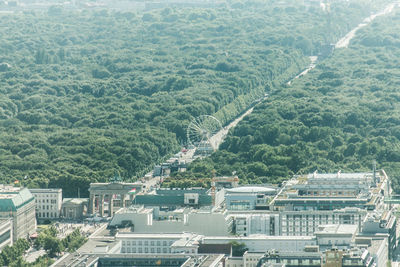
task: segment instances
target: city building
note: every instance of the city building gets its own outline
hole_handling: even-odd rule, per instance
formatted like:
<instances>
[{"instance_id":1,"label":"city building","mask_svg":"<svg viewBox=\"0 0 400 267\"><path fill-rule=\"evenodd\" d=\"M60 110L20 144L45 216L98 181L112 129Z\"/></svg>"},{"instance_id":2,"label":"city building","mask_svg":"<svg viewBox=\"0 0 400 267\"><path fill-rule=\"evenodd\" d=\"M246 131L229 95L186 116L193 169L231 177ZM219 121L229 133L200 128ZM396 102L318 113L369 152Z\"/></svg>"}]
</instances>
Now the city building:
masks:
<instances>
[{"instance_id":1,"label":"city building","mask_svg":"<svg viewBox=\"0 0 400 267\"><path fill-rule=\"evenodd\" d=\"M0 220L0 252L2 251L4 247L8 246L12 246L13 242L13 232L12 230L13 226L12 219L4 219Z\"/></svg>"},{"instance_id":2,"label":"city building","mask_svg":"<svg viewBox=\"0 0 400 267\"><path fill-rule=\"evenodd\" d=\"M64 198L63 201L61 209L61 217L65 219L76 220L82 220L87 214L88 199L86 198Z\"/></svg>"},{"instance_id":3,"label":"city building","mask_svg":"<svg viewBox=\"0 0 400 267\"><path fill-rule=\"evenodd\" d=\"M26 188L15 187L6 185L0 185L0 219L12 219L13 229L12 234L13 242L20 238L27 238L31 234L35 233L36 231L35 203L34 198L30 191Z\"/></svg>"},{"instance_id":4,"label":"city building","mask_svg":"<svg viewBox=\"0 0 400 267\"><path fill-rule=\"evenodd\" d=\"M312 210L308 211L304 210L298 211L283 211L279 212L280 224L280 235L296 235L300 236L307 235L313 235L320 225L333 224L341 224L356 225L360 230L368 211L357 208L341 208L343 209L331 210Z\"/></svg>"},{"instance_id":5,"label":"city building","mask_svg":"<svg viewBox=\"0 0 400 267\"><path fill-rule=\"evenodd\" d=\"M265 210L269 209L269 203L273 197L276 193L276 189L272 187L266 186L244 186L240 187L237 187L225 190L225 196L226 208L229 210Z\"/></svg>"},{"instance_id":6,"label":"city building","mask_svg":"<svg viewBox=\"0 0 400 267\"><path fill-rule=\"evenodd\" d=\"M175 189L165 188L155 189L152 193L146 194L139 194L135 195L133 202L134 205L142 205L145 207L154 208L158 208L164 211L169 210L171 211L179 208L186 207L191 207L196 208L218 206L224 201L224 191L213 192L209 189L199 188Z\"/></svg>"},{"instance_id":7,"label":"city building","mask_svg":"<svg viewBox=\"0 0 400 267\"><path fill-rule=\"evenodd\" d=\"M360 230L369 211L357 208L344 208L339 210L316 210L304 211L306 210L296 211L234 211L230 210L229 213L234 219L233 234L241 236L249 236L255 234L259 234L281 236L312 236L320 225L333 224L346 224L357 225Z\"/></svg>"},{"instance_id":8,"label":"city building","mask_svg":"<svg viewBox=\"0 0 400 267\"><path fill-rule=\"evenodd\" d=\"M358 235L360 237L369 237L375 239L385 239L387 243L388 249L388 254L389 258L392 258L393 254L397 247L397 221L396 216L394 216L390 210L378 211L380 210L369 213L368 215L364 220L361 231Z\"/></svg>"},{"instance_id":9,"label":"city building","mask_svg":"<svg viewBox=\"0 0 400 267\"><path fill-rule=\"evenodd\" d=\"M240 236L248 236L256 234L268 235L273 236L279 236L281 231L280 226L280 217L279 213L244 213L240 214L232 214L232 217L234 217L234 221L233 234Z\"/></svg>"},{"instance_id":10,"label":"city building","mask_svg":"<svg viewBox=\"0 0 400 267\"><path fill-rule=\"evenodd\" d=\"M136 254L106 254L88 254L76 255L73 259L65 258L64 257L52 264L51 267L57 267L70 266L69 264L73 262L74 266L99 267L114 267L137 266L177 267L190 267L194 266L199 267L214 267L223 266L226 260L226 256L222 254L215 254L211 255L201 254L196 255L178 254L167 255L163 254L158 255Z\"/></svg>"},{"instance_id":11,"label":"city building","mask_svg":"<svg viewBox=\"0 0 400 267\"><path fill-rule=\"evenodd\" d=\"M59 218L61 210L62 202L62 189L56 189L50 188L48 189L29 189L29 190L35 198L37 219L41 221L47 220L51 220Z\"/></svg>"},{"instance_id":12,"label":"city building","mask_svg":"<svg viewBox=\"0 0 400 267\"><path fill-rule=\"evenodd\" d=\"M313 246L317 245L317 240L315 236L274 236L259 235L255 235L248 237L226 236L205 236L202 240L202 244L227 244L231 242L244 243L249 252L265 252L271 249L275 249L279 251L303 251L305 247L309 246Z\"/></svg>"},{"instance_id":13,"label":"city building","mask_svg":"<svg viewBox=\"0 0 400 267\"><path fill-rule=\"evenodd\" d=\"M160 207L160 210L174 210L181 207L189 206L197 208L208 206L212 206L212 198L210 193L208 189L200 188L178 189L161 188L155 190L153 194L140 194L136 195L133 204L136 205L143 205L146 207Z\"/></svg>"},{"instance_id":14,"label":"city building","mask_svg":"<svg viewBox=\"0 0 400 267\"><path fill-rule=\"evenodd\" d=\"M143 234L129 233L124 232L116 234L115 238L120 241L120 247L121 245L120 253L157 254L183 253L190 254L197 254L199 246L200 240L202 236L195 234L188 233L162 234Z\"/></svg>"},{"instance_id":15,"label":"city building","mask_svg":"<svg viewBox=\"0 0 400 267\"><path fill-rule=\"evenodd\" d=\"M233 225L233 220L231 216L227 215L226 211L214 212L210 210L200 210L189 208L179 209L172 211L162 211L157 209L134 206L129 208L119 210L112 219L109 225L110 228L120 228L129 225L132 232L137 233L171 233L190 232L205 235L218 235L223 236L228 235L231 233Z\"/></svg>"},{"instance_id":16,"label":"city building","mask_svg":"<svg viewBox=\"0 0 400 267\"><path fill-rule=\"evenodd\" d=\"M271 204L275 210L284 211L292 210L293 211L308 210L330 210L341 209L347 207L356 207L368 210L375 210L380 203L384 187L382 186L387 179L387 177L384 171L367 173L341 173L340 171L337 173L320 174L315 172L306 176L299 176L287 182L284 189L273 199Z\"/></svg>"}]
</instances>

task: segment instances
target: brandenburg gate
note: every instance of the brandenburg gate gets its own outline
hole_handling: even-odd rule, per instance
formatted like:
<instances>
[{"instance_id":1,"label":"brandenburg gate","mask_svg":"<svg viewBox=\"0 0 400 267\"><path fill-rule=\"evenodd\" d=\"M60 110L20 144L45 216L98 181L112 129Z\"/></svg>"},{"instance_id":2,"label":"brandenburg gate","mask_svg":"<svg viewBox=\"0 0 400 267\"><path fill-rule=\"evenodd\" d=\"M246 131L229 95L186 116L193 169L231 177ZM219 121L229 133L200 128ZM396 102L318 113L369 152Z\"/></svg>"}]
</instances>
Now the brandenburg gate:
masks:
<instances>
[{"instance_id":1,"label":"brandenburg gate","mask_svg":"<svg viewBox=\"0 0 400 267\"><path fill-rule=\"evenodd\" d=\"M109 202L108 203L108 207L107 216L109 217L113 216L114 208L123 208L132 204L134 194L140 192L142 189L142 185L138 183L126 183L122 182L118 179L114 179L111 183L91 183L89 190L90 196L89 201L89 205L88 209L90 214L95 214L98 212L101 217L104 217L105 213L105 203Z\"/></svg>"}]
</instances>

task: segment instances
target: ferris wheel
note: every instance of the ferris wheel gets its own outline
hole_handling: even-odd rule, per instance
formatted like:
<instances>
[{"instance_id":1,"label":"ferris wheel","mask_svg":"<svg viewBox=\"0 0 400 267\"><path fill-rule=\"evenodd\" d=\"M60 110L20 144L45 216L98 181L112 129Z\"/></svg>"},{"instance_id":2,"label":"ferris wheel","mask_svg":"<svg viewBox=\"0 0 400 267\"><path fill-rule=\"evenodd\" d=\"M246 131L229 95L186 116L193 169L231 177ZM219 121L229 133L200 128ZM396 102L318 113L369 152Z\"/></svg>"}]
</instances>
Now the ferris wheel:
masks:
<instances>
[{"instance_id":1,"label":"ferris wheel","mask_svg":"<svg viewBox=\"0 0 400 267\"><path fill-rule=\"evenodd\" d=\"M217 134L218 132L222 130L222 125L219 120L212 116L208 115L202 115L193 119L189 124L187 130L187 139L190 145L192 145L197 148L211 147L213 150L217 149L213 136Z\"/></svg>"}]
</instances>

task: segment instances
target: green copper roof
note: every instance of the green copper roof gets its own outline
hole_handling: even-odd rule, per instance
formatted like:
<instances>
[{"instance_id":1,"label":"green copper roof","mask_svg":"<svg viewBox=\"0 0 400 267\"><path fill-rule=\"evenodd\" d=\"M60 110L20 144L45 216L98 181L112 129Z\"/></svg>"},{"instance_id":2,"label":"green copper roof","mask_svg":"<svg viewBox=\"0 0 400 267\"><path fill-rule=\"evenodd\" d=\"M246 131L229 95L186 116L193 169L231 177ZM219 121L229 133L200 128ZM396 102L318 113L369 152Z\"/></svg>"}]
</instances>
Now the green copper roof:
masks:
<instances>
[{"instance_id":1,"label":"green copper roof","mask_svg":"<svg viewBox=\"0 0 400 267\"><path fill-rule=\"evenodd\" d=\"M19 208L30 202L34 200L34 198L30 191L26 188L24 188L19 191L13 192L0 192L0 212L15 211Z\"/></svg>"}]
</instances>

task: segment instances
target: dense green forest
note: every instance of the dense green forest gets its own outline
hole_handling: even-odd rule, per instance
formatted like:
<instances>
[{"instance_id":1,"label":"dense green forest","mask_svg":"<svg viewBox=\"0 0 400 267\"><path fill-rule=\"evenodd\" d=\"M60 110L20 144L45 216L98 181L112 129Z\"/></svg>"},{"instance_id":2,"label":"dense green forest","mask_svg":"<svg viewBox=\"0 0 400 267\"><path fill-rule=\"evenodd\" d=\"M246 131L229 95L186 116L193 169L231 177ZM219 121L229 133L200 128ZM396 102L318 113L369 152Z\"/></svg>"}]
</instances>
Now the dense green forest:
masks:
<instances>
[{"instance_id":1,"label":"dense green forest","mask_svg":"<svg viewBox=\"0 0 400 267\"><path fill-rule=\"evenodd\" d=\"M28 187L62 187L65 197L76 196L78 188L84 197L90 182L107 181L117 170L125 180L134 180L162 159L179 150L181 144L185 144L185 129L192 117L204 114L215 114L225 125L263 94L277 89L308 64L307 56L319 53L324 45L332 42L356 25L373 10L381 8L387 0L375 1L356 0L332 5L328 10L300 5L299 1L267 1L256 0L243 2L229 1L220 7L211 9L189 8L155 10L142 13L87 10L74 11L53 7L46 12L24 12L0 15L0 175L2 184L17 181ZM233 170L225 164L232 161L244 180L253 176L284 177L305 167L303 154L294 153L300 162L289 160L292 156L287 150L307 152L305 140L301 143L304 133L295 134L275 114L263 115L269 112L270 103L258 107L256 112L238 127L223 146L223 150L208 160L222 165L218 169L222 174ZM287 119L299 118L296 109L303 105L304 114L326 108L317 104L307 105L307 95L326 94L347 80L338 72L325 70L328 74L324 81L312 82L307 90L298 84L270 97L275 108L281 98L282 109L274 108L274 112L287 113ZM304 118L305 129L318 124L318 117L326 121L323 115L315 114L315 121L310 117ZM252 153L260 158L248 157L250 149L275 153L276 157L263 157L263 153ZM274 123L280 139L268 135L259 125L272 132L270 123ZM340 147L346 146L347 132L338 136ZM319 146L329 148L329 140ZM312 91L310 87L328 88ZM357 137L360 129L354 126ZM335 78L328 76L331 71Z\"/></svg>"},{"instance_id":2,"label":"dense green forest","mask_svg":"<svg viewBox=\"0 0 400 267\"><path fill-rule=\"evenodd\" d=\"M398 11L386 17L379 17L374 22L358 31L348 48L337 49L332 56L321 62L307 75L293 82L291 86L285 86L273 92L267 101L257 106L252 114L244 119L230 134L219 150L209 158L193 163L185 177L210 177L214 169L218 175L228 175L235 170L244 183L257 183L268 182L277 183L294 175L312 172L363 171L372 170L372 161L376 160L379 168L384 168L392 180L393 189L400 192L400 68L400 12ZM178 176L169 182L172 186L186 180ZM206 178L197 181L208 182Z\"/></svg>"}]
</instances>

